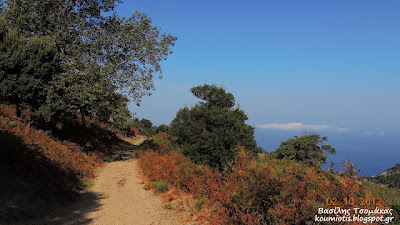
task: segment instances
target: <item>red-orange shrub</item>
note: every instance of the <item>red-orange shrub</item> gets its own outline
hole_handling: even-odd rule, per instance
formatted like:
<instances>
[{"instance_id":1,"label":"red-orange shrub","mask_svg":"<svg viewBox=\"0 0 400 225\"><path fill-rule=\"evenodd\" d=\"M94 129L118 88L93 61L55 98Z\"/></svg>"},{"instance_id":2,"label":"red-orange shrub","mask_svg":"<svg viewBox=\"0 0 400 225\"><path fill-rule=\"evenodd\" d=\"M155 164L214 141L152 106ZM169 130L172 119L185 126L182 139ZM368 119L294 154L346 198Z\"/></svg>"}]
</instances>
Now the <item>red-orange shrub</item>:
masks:
<instances>
[{"instance_id":1,"label":"red-orange shrub","mask_svg":"<svg viewBox=\"0 0 400 225\"><path fill-rule=\"evenodd\" d=\"M344 205L343 198L350 198L359 199L363 197L371 197L372 193L363 184L363 180L352 177L343 177L324 170L314 165L288 160L271 159L268 155L264 154L257 157L248 153L244 147L237 146L237 159L232 163L230 172L226 172L222 175L206 166L202 165L197 165L176 151L172 150L162 154L154 151L145 151L139 154L140 161L139 165L144 174L152 181L162 180L174 185L178 188L187 192L198 198L207 196L207 205L214 209L207 218L211 224L304 224L313 222L319 207L330 208L326 203L326 198L336 198L342 200L336 205L342 208L361 207L356 205ZM339 221L333 224L341 224Z\"/></svg>"},{"instance_id":2,"label":"red-orange shrub","mask_svg":"<svg viewBox=\"0 0 400 225\"><path fill-rule=\"evenodd\" d=\"M141 149L144 150L148 150L148 149L164 154L169 153L172 147L170 141L168 137L165 133L160 132L149 139L145 140L141 145Z\"/></svg>"},{"instance_id":3,"label":"red-orange shrub","mask_svg":"<svg viewBox=\"0 0 400 225\"><path fill-rule=\"evenodd\" d=\"M156 134L152 137L160 140L162 140L167 143L170 143L170 139L168 138L167 134L163 132L160 132Z\"/></svg>"},{"instance_id":4,"label":"red-orange shrub","mask_svg":"<svg viewBox=\"0 0 400 225\"><path fill-rule=\"evenodd\" d=\"M123 127L122 131L125 135L130 136L136 136L140 134L139 130L134 126L129 126L124 128Z\"/></svg>"},{"instance_id":5,"label":"red-orange shrub","mask_svg":"<svg viewBox=\"0 0 400 225\"><path fill-rule=\"evenodd\" d=\"M144 151L139 154L139 165L144 175L152 181L162 180L174 185L180 189L188 192L194 195L195 197L208 196L209 200L216 201L220 199L221 179L220 174L216 171L211 170L209 167L195 164L181 154L175 151L170 151L165 154L161 154L153 151Z\"/></svg>"}]
</instances>

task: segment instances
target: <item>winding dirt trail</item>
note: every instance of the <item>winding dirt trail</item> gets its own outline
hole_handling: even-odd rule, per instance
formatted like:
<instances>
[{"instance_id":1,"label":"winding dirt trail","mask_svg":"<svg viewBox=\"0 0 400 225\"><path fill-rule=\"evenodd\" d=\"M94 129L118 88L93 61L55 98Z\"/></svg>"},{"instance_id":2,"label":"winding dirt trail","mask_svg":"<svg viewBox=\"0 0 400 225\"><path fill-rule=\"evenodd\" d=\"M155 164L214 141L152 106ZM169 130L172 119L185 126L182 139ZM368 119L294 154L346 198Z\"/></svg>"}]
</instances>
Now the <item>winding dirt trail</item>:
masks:
<instances>
[{"instance_id":1,"label":"winding dirt trail","mask_svg":"<svg viewBox=\"0 0 400 225\"><path fill-rule=\"evenodd\" d=\"M162 205L161 199L157 197L150 191L146 191L141 183L141 179L137 177L138 173L137 168L137 160L133 160L131 161L121 161L110 163L103 169L96 180L94 185L91 189L92 192L100 194L104 197L99 202L100 206L99 209L87 215L93 221L89 224L163 224L179 224L166 214L166 210L161 209Z\"/></svg>"},{"instance_id":2,"label":"winding dirt trail","mask_svg":"<svg viewBox=\"0 0 400 225\"><path fill-rule=\"evenodd\" d=\"M143 137L136 139L131 139L124 144L118 146L117 153L112 162L107 163L99 172L94 182L93 186L84 191L80 200L61 212L59 216L47 219L47 224L63 224L67 225L100 224L98 225L117 224L126 225L133 224L137 225L164 224L181 224L178 219L166 210L162 208L162 200L151 191L145 191L143 181L138 177L139 173L137 165L137 159L133 158L135 151L135 146L144 141Z\"/></svg>"}]
</instances>

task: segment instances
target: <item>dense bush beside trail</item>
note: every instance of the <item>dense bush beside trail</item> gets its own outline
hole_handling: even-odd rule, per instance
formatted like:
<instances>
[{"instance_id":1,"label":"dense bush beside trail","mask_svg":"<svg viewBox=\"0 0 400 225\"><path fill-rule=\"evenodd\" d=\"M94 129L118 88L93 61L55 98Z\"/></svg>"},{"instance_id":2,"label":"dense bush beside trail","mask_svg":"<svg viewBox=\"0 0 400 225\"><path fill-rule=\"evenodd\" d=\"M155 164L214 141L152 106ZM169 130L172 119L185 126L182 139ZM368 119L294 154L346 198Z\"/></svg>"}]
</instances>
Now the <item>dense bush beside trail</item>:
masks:
<instances>
[{"instance_id":1,"label":"dense bush beside trail","mask_svg":"<svg viewBox=\"0 0 400 225\"><path fill-rule=\"evenodd\" d=\"M286 159L275 159L269 155L263 154L256 156L241 146L236 146L237 158L230 165L232 169L221 172L204 165L195 164L177 150L173 150L170 146L162 151L143 150L139 155L139 165L145 176L152 182L163 180L179 189L191 194L198 199L203 199L204 203L203 210L199 212L199 220L207 221L213 224L304 224L313 223L318 207L331 208L326 203L326 198L335 198L339 199L350 198L359 199L363 197L378 197L370 186L364 184L363 178L359 178L336 174L324 170L317 166ZM344 208L363 207L359 205L346 205L342 200L337 202L337 206ZM335 222L331 224L341 224Z\"/></svg>"}]
</instances>

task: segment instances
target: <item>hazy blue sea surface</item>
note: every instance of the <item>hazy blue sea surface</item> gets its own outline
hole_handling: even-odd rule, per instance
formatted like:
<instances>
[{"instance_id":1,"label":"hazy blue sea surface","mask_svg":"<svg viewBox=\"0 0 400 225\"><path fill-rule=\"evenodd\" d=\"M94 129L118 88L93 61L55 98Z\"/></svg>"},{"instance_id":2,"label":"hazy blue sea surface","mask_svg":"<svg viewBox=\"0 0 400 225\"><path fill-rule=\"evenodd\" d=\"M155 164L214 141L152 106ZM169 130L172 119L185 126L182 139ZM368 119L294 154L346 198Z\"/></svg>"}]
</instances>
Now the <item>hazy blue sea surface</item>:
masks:
<instances>
[{"instance_id":1,"label":"hazy blue sea surface","mask_svg":"<svg viewBox=\"0 0 400 225\"><path fill-rule=\"evenodd\" d=\"M340 172L342 163L347 157L352 161L360 172L359 174L369 176L378 174L400 162L400 135L391 134L379 135L367 135L347 133L329 133L325 132L320 134L329 138L327 144L332 145L336 150L337 154L327 156L327 164L322 167L327 168L328 164L331 162L335 163L335 170ZM272 151L279 147L280 143L295 136L301 136L303 132L293 131L267 130L255 129L256 143L267 151Z\"/></svg>"}]
</instances>

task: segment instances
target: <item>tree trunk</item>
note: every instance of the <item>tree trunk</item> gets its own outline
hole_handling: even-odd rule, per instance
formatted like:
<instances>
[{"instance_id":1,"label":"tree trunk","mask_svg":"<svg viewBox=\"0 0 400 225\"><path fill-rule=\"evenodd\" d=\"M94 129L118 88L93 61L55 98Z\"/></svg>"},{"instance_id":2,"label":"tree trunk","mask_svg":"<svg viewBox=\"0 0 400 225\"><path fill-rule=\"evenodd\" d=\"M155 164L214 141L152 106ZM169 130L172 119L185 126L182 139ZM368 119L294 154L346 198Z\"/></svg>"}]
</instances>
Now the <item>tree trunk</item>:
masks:
<instances>
[{"instance_id":1,"label":"tree trunk","mask_svg":"<svg viewBox=\"0 0 400 225\"><path fill-rule=\"evenodd\" d=\"M16 103L16 115L19 119L22 115L22 112L18 101Z\"/></svg>"},{"instance_id":2,"label":"tree trunk","mask_svg":"<svg viewBox=\"0 0 400 225\"><path fill-rule=\"evenodd\" d=\"M83 127L86 127L85 118L85 116L82 112L81 115L81 120Z\"/></svg>"}]
</instances>

